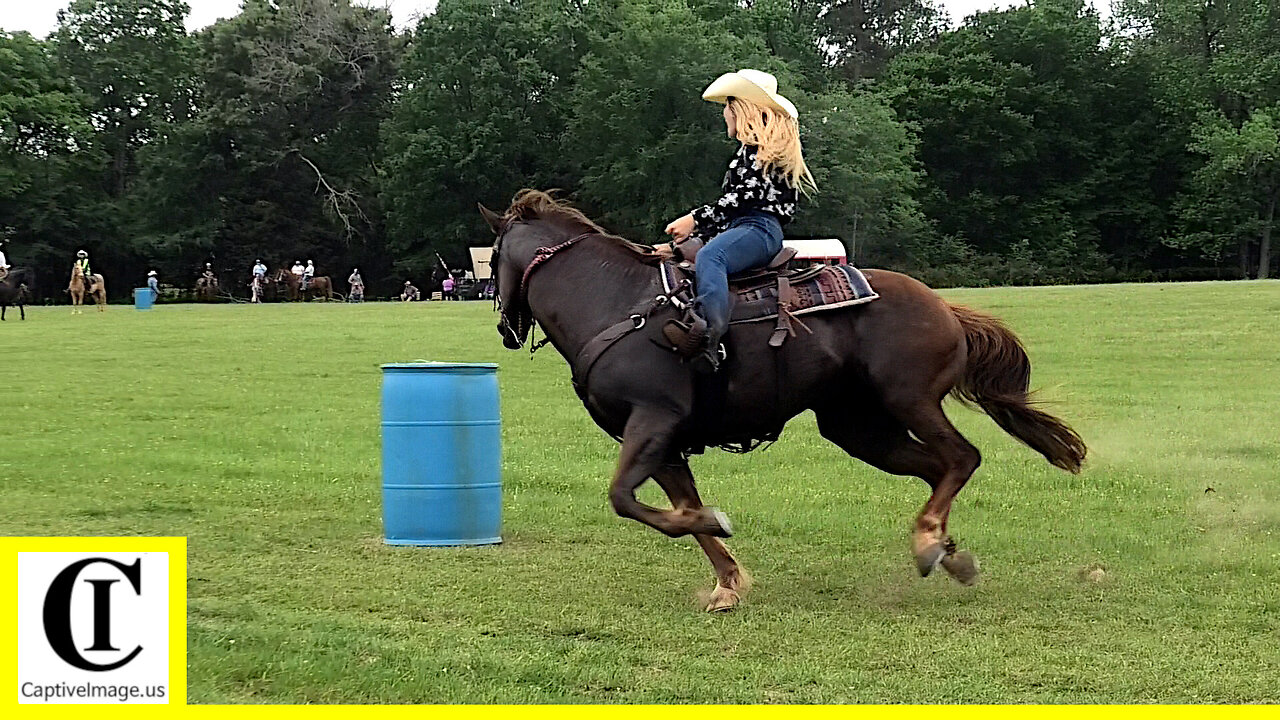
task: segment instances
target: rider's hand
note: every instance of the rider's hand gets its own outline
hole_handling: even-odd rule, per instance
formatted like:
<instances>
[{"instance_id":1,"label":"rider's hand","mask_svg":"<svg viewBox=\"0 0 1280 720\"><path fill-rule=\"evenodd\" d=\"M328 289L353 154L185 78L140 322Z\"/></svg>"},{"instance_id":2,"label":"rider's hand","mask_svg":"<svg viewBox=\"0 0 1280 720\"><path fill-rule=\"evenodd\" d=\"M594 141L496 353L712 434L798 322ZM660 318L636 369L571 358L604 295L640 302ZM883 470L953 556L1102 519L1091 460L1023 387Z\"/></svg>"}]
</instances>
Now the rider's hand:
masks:
<instances>
[{"instance_id":1,"label":"rider's hand","mask_svg":"<svg viewBox=\"0 0 1280 720\"><path fill-rule=\"evenodd\" d=\"M666 227L664 232L670 235L678 242L685 240L693 231L696 226L696 222L691 213L672 221Z\"/></svg>"},{"instance_id":2,"label":"rider's hand","mask_svg":"<svg viewBox=\"0 0 1280 720\"><path fill-rule=\"evenodd\" d=\"M653 246L653 249L662 260L672 259L674 256L674 248L672 244L668 243L663 243Z\"/></svg>"}]
</instances>

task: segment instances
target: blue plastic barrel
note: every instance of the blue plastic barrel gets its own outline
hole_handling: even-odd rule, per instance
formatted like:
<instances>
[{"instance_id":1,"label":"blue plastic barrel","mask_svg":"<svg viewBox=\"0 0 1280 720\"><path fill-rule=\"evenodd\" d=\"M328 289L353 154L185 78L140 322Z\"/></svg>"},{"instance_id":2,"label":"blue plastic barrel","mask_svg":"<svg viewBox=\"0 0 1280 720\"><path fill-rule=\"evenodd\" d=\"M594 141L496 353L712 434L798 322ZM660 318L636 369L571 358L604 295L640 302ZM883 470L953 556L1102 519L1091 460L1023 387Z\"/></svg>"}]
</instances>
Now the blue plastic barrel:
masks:
<instances>
[{"instance_id":1,"label":"blue plastic barrel","mask_svg":"<svg viewBox=\"0 0 1280 720\"><path fill-rule=\"evenodd\" d=\"M384 534L386 544L431 546L491 544L500 542L501 498L501 462L499 398L495 363L407 363L382 365L382 454Z\"/></svg>"},{"instance_id":2,"label":"blue plastic barrel","mask_svg":"<svg viewBox=\"0 0 1280 720\"><path fill-rule=\"evenodd\" d=\"M154 292L148 287L142 288L135 288L134 293L135 308L138 310L148 310L152 308L154 300Z\"/></svg>"}]
</instances>

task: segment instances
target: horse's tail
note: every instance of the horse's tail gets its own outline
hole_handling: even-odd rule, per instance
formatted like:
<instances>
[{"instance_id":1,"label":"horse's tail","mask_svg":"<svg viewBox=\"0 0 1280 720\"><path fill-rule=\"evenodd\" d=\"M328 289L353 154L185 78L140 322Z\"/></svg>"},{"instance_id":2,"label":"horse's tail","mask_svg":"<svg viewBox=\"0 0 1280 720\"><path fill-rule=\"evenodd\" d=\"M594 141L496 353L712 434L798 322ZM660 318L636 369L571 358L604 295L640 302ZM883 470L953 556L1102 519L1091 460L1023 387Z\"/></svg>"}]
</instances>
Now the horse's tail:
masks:
<instances>
[{"instance_id":1,"label":"horse's tail","mask_svg":"<svg viewBox=\"0 0 1280 720\"><path fill-rule=\"evenodd\" d=\"M964 376L950 394L966 404L979 407L1007 432L1041 454L1054 466L1076 473L1080 470L1088 449L1081 437L1063 421L1034 407L1028 390L1031 370L1029 358L1015 334L996 318L953 303L950 308L963 328L968 349L968 356Z\"/></svg>"}]
</instances>

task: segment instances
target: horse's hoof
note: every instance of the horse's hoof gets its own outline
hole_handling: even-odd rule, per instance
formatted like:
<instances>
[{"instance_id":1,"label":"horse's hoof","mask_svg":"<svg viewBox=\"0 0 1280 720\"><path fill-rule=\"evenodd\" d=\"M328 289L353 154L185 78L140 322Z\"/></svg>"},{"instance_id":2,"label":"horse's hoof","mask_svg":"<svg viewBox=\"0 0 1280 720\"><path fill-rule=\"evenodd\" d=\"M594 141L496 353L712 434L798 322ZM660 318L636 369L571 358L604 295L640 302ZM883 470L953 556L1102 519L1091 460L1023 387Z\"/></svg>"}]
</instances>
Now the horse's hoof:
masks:
<instances>
[{"instance_id":1,"label":"horse's hoof","mask_svg":"<svg viewBox=\"0 0 1280 720\"><path fill-rule=\"evenodd\" d=\"M970 586L976 583L979 575L979 564L975 556L968 551L962 550L944 557L941 561L942 566L951 576L963 585Z\"/></svg>"},{"instance_id":2,"label":"horse's hoof","mask_svg":"<svg viewBox=\"0 0 1280 720\"><path fill-rule=\"evenodd\" d=\"M709 599L705 611L711 613L717 613L730 611L737 607L740 602L739 594L736 591L725 588L717 584Z\"/></svg>"},{"instance_id":3,"label":"horse's hoof","mask_svg":"<svg viewBox=\"0 0 1280 720\"><path fill-rule=\"evenodd\" d=\"M920 551L915 556L917 567L922 577L926 577L936 568L946 555L943 545L939 543L934 543Z\"/></svg>"},{"instance_id":4,"label":"horse's hoof","mask_svg":"<svg viewBox=\"0 0 1280 720\"><path fill-rule=\"evenodd\" d=\"M710 508L713 515L720 528L720 532L716 533L710 533L716 536L726 538L731 537L733 533L731 525L727 515L717 508Z\"/></svg>"}]
</instances>

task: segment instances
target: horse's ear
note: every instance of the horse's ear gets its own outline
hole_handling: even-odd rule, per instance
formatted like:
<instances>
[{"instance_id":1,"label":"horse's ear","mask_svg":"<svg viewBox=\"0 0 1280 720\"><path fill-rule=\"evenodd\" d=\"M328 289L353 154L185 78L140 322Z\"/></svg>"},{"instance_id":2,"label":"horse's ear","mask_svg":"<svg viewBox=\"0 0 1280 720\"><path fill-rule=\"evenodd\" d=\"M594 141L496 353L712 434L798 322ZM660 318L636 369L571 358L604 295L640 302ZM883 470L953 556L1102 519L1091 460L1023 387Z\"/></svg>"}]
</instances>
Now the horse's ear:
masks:
<instances>
[{"instance_id":1,"label":"horse's ear","mask_svg":"<svg viewBox=\"0 0 1280 720\"><path fill-rule=\"evenodd\" d=\"M502 225L502 217L486 208L483 204L478 202L477 205L480 213L495 234L496 235L500 233Z\"/></svg>"}]
</instances>

